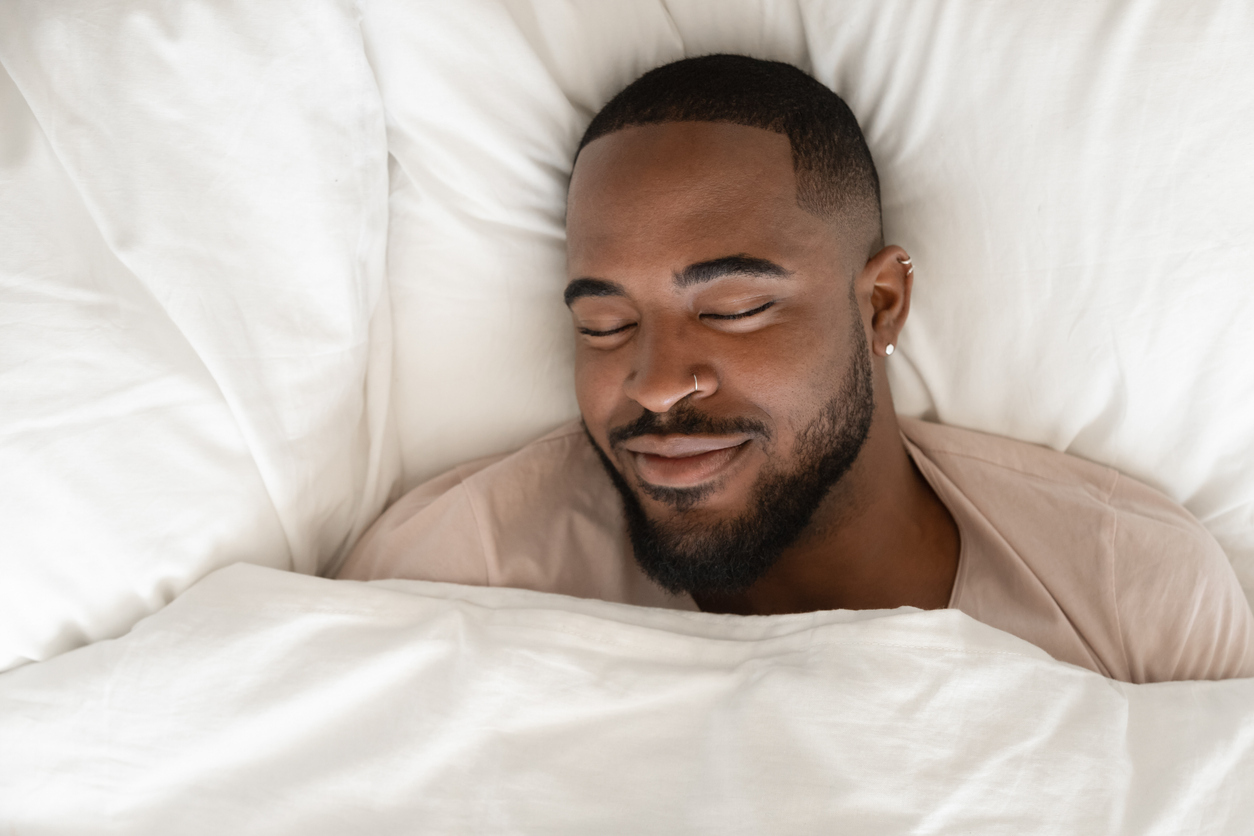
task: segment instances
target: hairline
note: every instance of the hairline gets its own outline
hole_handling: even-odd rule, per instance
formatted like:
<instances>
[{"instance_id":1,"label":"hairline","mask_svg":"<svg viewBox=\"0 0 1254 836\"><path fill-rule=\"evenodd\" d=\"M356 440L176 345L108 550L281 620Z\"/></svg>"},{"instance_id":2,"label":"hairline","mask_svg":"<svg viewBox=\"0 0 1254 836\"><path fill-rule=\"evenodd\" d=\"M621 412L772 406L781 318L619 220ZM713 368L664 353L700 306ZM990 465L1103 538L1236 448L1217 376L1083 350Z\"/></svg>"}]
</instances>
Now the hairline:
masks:
<instances>
[{"instance_id":1,"label":"hairline","mask_svg":"<svg viewBox=\"0 0 1254 836\"><path fill-rule=\"evenodd\" d=\"M797 206L811 216L838 227L838 233L848 240L857 237L869 239L869 246L864 258L868 259L883 246L882 207L877 193L874 200L861 199L858 203L873 204L869 206L870 212L854 211L847 205L826 213L818 211L802 200L798 175L802 169L800 165L801 158L788 131L734 119L705 119L661 118L623 123L588 140L586 131L577 148L571 165L571 176L568 182L568 204L570 183L573 183L575 167L583 150L597 141L629 129L676 124L697 123L738 125L783 136L788 142L793 165L795 201ZM872 230L864 230L860 237L858 227L872 226ZM862 217L874 213L874 218Z\"/></svg>"}]
</instances>

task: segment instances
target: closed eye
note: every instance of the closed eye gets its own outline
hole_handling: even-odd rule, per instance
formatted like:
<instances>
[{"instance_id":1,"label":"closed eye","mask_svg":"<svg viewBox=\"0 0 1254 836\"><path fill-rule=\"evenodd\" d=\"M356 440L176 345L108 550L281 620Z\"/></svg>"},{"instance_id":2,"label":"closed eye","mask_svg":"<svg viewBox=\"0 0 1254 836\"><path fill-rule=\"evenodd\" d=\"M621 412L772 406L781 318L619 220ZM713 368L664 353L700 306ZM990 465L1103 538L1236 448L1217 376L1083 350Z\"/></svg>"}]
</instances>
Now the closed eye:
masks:
<instances>
[{"instance_id":1,"label":"closed eye","mask_svg":"<svg viewBox=\"0 0 1254 836\"><path fill-rule=\"evenodd\" d=\"M749 317L763 312L776 304L774 300L747 311L731 314L716 314L710 313L702 314L702 317L720 320L734 320Z\"/></svg>"},{"instance_id":2,"label":"closed eye","mask_svg":"<svg viewBox=\"0 0 1254 836\"><path fill-rule=\"evenodd\" d=\"M594 337L600 337L609 336L623 331L635 325L635 323L628 323L612 330L596 330L585 328L579 328L578 332L584 335Z\"/></svg>"}]
</instances>

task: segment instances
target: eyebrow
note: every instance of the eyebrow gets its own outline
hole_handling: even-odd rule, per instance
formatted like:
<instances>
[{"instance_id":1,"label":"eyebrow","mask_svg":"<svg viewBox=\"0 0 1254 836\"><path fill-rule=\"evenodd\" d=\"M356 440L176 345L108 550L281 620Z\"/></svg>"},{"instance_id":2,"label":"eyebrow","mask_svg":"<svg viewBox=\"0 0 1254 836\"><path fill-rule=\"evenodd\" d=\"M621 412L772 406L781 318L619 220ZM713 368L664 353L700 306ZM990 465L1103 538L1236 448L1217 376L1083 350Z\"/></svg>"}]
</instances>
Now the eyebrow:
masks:
<instances>
[{"instance_id":1,"label":"eyebrow","mask_svg":"<svg viewBox=\"0 0 1254 836\"><path fill-rule=\"evenodd\" d=\"M685 288L697 284L732 275L784 278L791 276L792 272L770 260L739 254L693 264L674 274L676 287Z\"/></svg>"},{"instance_id":2,"label":"eyebrow","mask_svg":"<svg viewBox=\"0 0 1254 836\"><path fill-rule=\"evenodd\" d=\"M739 254L692 264L674 274L675 286L681 289L727 276L735 275L780 278L790 277L792 272L778 264L766 259ZM620 284L602 279L585 277L572 280L565 289L564 300L568 307L577 299L587 297L625 296L626 292Z\"/></svg>"},{"instance_id":3,"label":"eyebrow","mask_svg":"<svg viewBox=\"0 0 1254 836\"><path fill-rule=\"evenodd\" d=\"M626 296L625 291L621 285L607 280L592 278L579 278L571 281L567 286L564 293L565 304L569 307L577 299L587 297Z\"/></svg>"}]
</instances>

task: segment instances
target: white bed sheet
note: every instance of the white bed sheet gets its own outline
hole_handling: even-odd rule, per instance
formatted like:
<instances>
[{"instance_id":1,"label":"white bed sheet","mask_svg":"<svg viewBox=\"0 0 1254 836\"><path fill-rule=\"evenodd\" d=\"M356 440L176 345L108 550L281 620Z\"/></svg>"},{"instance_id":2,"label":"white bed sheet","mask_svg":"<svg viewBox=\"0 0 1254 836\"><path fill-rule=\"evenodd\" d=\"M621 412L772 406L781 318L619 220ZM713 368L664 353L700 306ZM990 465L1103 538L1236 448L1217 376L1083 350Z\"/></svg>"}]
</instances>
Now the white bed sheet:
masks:
<instances>
[{"instance_id":1,"label":"white bed sheet","mask_svg":"<svg viewBox=\"0 0 1254 836\"><path fill-rule=\"evenodd\" d=\"M540 833L1126 834L1247 834L1254 817L1254 680L1127 686L1049 659L1042 651L952 611L825 612L782 617L746 618L639 608L523 591L393 581L367 585L330 581L240 564L213 574L129 634L0 676L0 830L17 833L240 834Z\"/></svg>"},{"instance_id":2,"label":"white bed sheet","mask_svg":"<svg viewBox=\"0 0 1254 836\"><path fill-rule=\"evenodd\" d=\"M383 112L351 2L76 3L0 2L0 671L122 632L216 568L241 560L313 574L347 548L379 512L399 468L389 410L392 341L384 261L387 224L387 152Z\"/></svg>"}]
</instances>

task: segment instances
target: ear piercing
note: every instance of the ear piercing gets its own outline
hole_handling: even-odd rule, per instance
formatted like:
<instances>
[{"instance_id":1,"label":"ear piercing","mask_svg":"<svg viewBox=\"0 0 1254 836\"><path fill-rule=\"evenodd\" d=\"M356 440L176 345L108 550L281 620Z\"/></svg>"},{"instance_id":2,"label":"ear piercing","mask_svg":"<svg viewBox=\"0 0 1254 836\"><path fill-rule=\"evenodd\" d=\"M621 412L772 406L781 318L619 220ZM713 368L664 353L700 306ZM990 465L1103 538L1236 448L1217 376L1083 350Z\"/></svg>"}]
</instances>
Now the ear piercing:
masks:
<instances>
[{"instance_id":1,"label":"ear piercing","mask_svg":"<svg viewBox=\"0 0 1254 836\"><path fill-rule=\"evenodd\" d=\"M694 383L694 387L693 394L697 393L699 390L699 386L696 374L693 375Z\"/></svg>"},{"instance_id":2,"label":"ear piercing","mask_svg":"<svg viewBox=\"0 0 1254 836\"><path fill-rule=\"evenodd\" d=\"M912 257L899 255L897 257L898 262L906 268L907 277L911 277L913 273ZM895 349L894 344L890 343L885 346L884 352L885 356L891 356Z\"/></svg>"}]
</instances>

